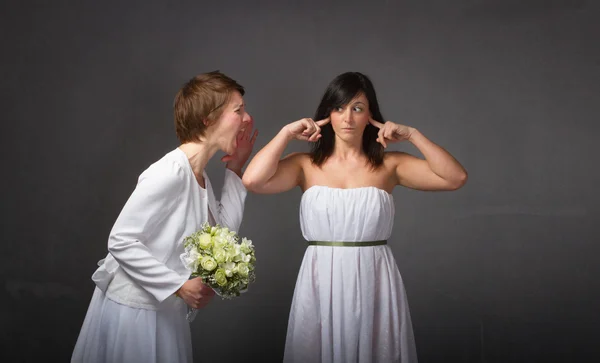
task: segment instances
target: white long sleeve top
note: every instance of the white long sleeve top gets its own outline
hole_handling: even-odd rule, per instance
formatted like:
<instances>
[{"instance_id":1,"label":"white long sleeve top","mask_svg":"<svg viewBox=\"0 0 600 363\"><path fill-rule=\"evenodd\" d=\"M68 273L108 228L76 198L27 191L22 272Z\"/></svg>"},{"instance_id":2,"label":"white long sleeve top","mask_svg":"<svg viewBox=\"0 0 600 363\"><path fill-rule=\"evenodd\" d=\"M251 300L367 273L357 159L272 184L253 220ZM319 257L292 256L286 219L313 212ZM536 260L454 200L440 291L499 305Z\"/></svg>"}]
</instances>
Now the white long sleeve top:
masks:
<instances>
[{"instance_id":1,"label":"white long sleeve top","mask_svg":"<svg viewBox=\"0 0 600 363\"><path fill-rule=\"evenodd\" d=\"M108 240L108 255L98 263L99 267L92 276L93 280L109 299L131 307L158 310L161 302L174 294L190 276L190 271L186 269L180 260L180 255L184 252L183 238L200 229L204 222L218 223L237 232L241 224L247 192L240 179L235 173L227 169L220 202L216 200L208 176L204 173L206 190L198 184L185 153L179 149L175 149L153 164L140 175L137 186L123 208L113 227Z\"/></svg>"}]
</instances>

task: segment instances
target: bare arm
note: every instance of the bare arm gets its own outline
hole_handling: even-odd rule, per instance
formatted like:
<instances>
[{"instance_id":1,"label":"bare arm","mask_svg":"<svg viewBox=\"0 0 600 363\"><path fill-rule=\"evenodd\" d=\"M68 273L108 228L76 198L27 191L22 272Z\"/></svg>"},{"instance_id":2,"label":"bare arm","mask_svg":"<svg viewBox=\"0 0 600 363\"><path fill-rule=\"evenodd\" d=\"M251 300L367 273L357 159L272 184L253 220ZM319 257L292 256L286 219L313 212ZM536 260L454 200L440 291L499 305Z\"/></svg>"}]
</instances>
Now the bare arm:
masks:
<instances>
[{"instance_id":1,"label":"bare arm","mask_svg":"<svg viewBox=\"0 0 600 363\"><path fill-rule=\"evenodd\" d=\"M430 182L438 178L435 187L436 190L455 190L461 188L466 182L468 177L467 172L463 166L447 151L427 138L417 130L413 131L409 139L420 151L426 160L414 158L418 160L407 164L407 169L413 170L413 177L406 176L404 172L400 171L397 173L402 179L418 188L419 186L428 187L428 181L422 179L423 174L427 174L427 171L422 171L422 169L429 169L429 172L435 175L429 174Z\"/></svg>"},{"instance_id":2,"label":"bare arm","mask_svg":"<svg viewBox=\"0 0 600 363\"><path fill-rule=\"evenodd\" d=\"M392 153L396 164L396 174L399 184L414 189L431 191L454 190L461 188L467 181L467 173L463 166L447 151L427 138L420 132L414 128L389 122L382 124L376 121L370 122L380 128L378 141L386 147L388 142L393 142L407 140L414 144L424 156L425 160L403 153Z\"/></svg>"},{"instance_id":3,"label":"bare arm","mask_svg":"<svg viewBox=\"0 0 600 363\"><path fill-rule=\"evenodd\" d=\"M298 154L291 154L285 158L281 159L283 153L289 142L293 137L284 127L267 145L256 154L247 167L242 180L243 183L247 189L253 192L263 194L272 194L284 192L290 190L299 184L301 176L302 170L299 160Z\"/></svg>"},{"instance_id":4,"label":"bare arm","mask_svg":"<svg viewBox=\"0 0 600 363\"><path fill-rule=\"evenodd\" d=\"M299 185L303 177L302 170L302 161L306 154L294 153L282 159L282 155L289 142L294 139L304 140L314 142L320 137L320 127L330 121L327 119L315 122L311 119L302 119L283 127L279 133L262 149L256 154L247 167L242 179L243 183L247 189L253 192L263 194L273 194L287 191Z\"/></svg>"}]
</instances>

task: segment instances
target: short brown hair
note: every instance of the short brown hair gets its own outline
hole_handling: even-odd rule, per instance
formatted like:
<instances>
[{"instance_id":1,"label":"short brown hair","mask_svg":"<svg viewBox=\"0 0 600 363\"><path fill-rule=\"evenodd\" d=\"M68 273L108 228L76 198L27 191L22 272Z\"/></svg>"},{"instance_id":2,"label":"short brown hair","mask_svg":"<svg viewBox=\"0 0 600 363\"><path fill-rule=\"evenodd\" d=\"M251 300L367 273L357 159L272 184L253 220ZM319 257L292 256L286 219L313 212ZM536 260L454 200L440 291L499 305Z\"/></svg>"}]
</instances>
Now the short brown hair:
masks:
<instances>
[{"instance_id":1,"label":"short brown hair","mask_svg":"<svg viewBox=\"0 0 600 363\"><path fill-rule=\"evenodd\" d=\"M237 91L243 96L245 92L243 87L234 80L219 71L214 71L207 73L201 74L193 78L184 85L177 94L174 101L174 120L177 137L181 143L196 141L203 135L207 126L204 122L206 120L214 121L220 117L223 111L223 107L227 104L233 91Z\"/></svg>"}]
</instances>

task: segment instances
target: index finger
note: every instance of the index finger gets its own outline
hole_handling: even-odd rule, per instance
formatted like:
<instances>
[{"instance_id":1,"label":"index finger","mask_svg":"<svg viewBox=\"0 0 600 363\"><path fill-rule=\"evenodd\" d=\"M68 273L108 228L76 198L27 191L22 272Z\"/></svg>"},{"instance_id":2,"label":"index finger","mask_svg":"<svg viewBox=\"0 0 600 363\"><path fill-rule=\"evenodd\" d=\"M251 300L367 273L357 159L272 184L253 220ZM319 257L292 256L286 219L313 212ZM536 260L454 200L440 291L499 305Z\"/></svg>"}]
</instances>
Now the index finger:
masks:
<instances>
[{"instance_id":1,"label":"index finger","mask_svg":"<svg viewBox=\"0 0 600 363\"><path fill-rule=\"evenodd\" d=\"M384 124L379 122L375 120L370 117L369 120L370 123L374 126L380 129L384 126Z\"/></svg>"},{"instance_id":2,"label":"index finger","mask_svg":"<svg viewBox=\"0 0 600 363\"><path fill-rule=\"evenodd\" d=\"M323 126L329 123L330 121L330 117L327 117L327 118L314 122L319 126Z\"/></svg>"}]
</instances>

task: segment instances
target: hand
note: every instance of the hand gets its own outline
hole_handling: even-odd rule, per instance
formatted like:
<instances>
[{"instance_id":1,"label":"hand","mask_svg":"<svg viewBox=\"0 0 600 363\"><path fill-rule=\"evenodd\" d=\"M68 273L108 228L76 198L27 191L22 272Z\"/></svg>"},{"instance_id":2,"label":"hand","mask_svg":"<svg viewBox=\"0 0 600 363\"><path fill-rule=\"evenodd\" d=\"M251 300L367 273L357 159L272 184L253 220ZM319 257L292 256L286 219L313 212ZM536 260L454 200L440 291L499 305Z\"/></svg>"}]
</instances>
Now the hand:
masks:
<instances>
[{"instance_id":1,"label":"hand","mask_svg":"<svg viewBox=\"0 0 600 363\"><path fill-rule=\"evenodd\" d=\"M227 162L227 166L234 170L241 169L248 159L251 153L256 139L258 135L258 130L254 130L254 133L252 133L254 121L253 120L249 122L244 131L237 136L237 147L235 151L232 155L225 155L220 161Z\"/></svg>"},{"instance_id":2,"label":"hand","mask_svg":"<svg viewBox=\"0 0 600 363\"><path fill-rule=\"evenodd\" d=\"M189 280L184 283L176 293L176 295L183 299L186 304L191 307L197 309L203 308L208 304L215 294L214 290L208 286L203 283L201 278L197 277Z\"/></svg>"},{"instance_id":3,"label":"hand","mask_svg":"<svg viewBox=\"0 0 600 363\"><path fill-rule=\"evenodd\" d=\"M328 117L324 119L316 122L310 118L304 118L289 124L285 126L290 135L291 136L296 139L301 140L312 142L316 142L321 136L320 132L322 127L331 121Z\"/></svg>"},{"instance_id":4,"label":"hand","mask_svg":"<svg viewBox=\"0 0 600 363\"><path fill-rule=\"evenodd\" d=\"M408 140L411 138L412 134L415 130L414 128L394 123L390 121L385 122L385 124L374 120L370 117L369 121L371 124L379 129L378 136L379 137L375 140L380 143L386 148L388 142L392 143L397 142Z\"/></svg>"}]
</instances>

